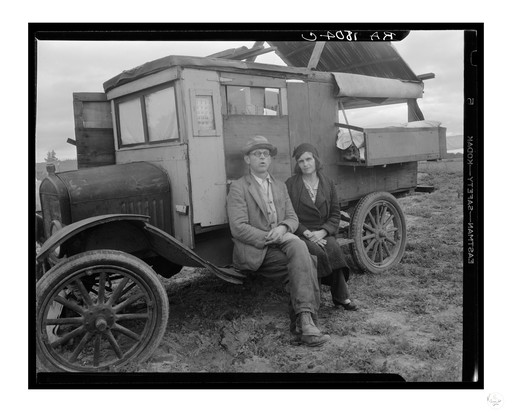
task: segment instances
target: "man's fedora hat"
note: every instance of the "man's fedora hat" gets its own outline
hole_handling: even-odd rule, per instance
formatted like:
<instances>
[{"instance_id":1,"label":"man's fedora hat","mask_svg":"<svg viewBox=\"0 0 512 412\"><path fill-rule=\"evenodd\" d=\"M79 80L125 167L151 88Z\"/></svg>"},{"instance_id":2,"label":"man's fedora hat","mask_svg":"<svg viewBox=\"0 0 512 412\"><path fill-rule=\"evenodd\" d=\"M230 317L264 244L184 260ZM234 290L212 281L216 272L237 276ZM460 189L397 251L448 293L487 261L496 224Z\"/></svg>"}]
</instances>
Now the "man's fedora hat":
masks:
<instances>
[{"instance_id":1,"label":"man's fedora hat","mask_svg":"<svg viewBox=\"0 0 512 412\"><path fill-rule=\"evenodd\" d=\"M243 155L247 155L254 150L259 149L269 149L271 157L277 155L277 148L270 143L264 136L255 136L250 138L249 138L246 144L243 149Z\"/></svg>"}]
</instances>

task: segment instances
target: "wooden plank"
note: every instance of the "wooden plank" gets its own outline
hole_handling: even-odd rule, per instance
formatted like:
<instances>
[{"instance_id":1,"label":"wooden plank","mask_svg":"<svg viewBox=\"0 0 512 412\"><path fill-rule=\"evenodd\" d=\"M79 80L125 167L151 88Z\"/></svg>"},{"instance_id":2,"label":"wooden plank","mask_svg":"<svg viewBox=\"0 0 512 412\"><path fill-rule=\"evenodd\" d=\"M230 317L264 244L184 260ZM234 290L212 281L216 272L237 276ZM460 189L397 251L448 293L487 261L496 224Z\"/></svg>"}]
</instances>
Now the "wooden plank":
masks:
<instances>
[{"instance_id":1,"label":"wooden plank","mask_svg":"<svg viewBox=\"0 0 512 412\"><path fill-rule=\"evenodd\" d=\"M437 160L441 157L439 153L432 153L428 154L424 153L425 154L409 154L405 156L399 156L389 157L385 159L381 159L370 161L372 162L370 166L376 166L393 164L398 163L414 161L431 160Z\"/></svg>"},{"instance_id":2,"label":"wooden plank","mask_svg":"<svg viewBox=\"0 0 512 412\"><path fill-rule=\"evenodd\" d=\"M286 87L282 87L281 89L280 87L280 99L279 103L281 108L281 115L285 116L289 114L288 111L288 96L287 89Z\"/></svg>"},{"instance_id":3,"label":"wooden plank","mask_svg":"<svg viewBox=\"0 0 512 412\"><path fill-rule=\"evenodd\" d=\"M284 53L281 53L279 49L279 47L275 52L276 54L288 67L293 69L294 67L294 66Z\"/></svg>"},{"instance_id":4,"label":"wooden plank","mask_svg":"<svg viewBox=\"0 0 512 412\"><path fill-rule=\"evenodd\" d=\"M439 127L439 137L440 157L442 158L446 158L447 154L447 150L446 133L446 128L444 127Z\"/></svg>"},{"instance_id":5,"label":"wooden plank","mask_svg":"<svg viewBox=\"0 0 512 412\"><path fill-rule=\"evenodd\" d=\"M303 83L288 83L288 101L290 145L291 151L300 144L302 143L311 141L311 124L309 120L309 96L307 84Z\"/></svg>"},{"instance_id":6,"label":"wooden plank","mask_svg":"<svg viewBox=\"0 0 512 412\"><path fill-rule=\"evenodd\" d=\"M256 41L252 47L253 49L262 47L264 45L265 41ZM256 57L258 57L255 55L245 59L250 62L254 62ZM274 49L276 49L275 47Z\"/></svg>"},{"instance_id":7,"label":"wooden plank","mask_svg":"<svg viewBox=\"0 0 512 412\"><path fill-rule=\"evenodd\" d=\"M91 101L95 102L102 101L107 101L107 97L105 93L97 92L74 92L73 95L73 100L76 100L82 102Z\"/></svg>"},{"instance_id":8,"label":"wooden plank","mask_svg":"<svg viewBox=\"0 0 512 412\"><path fill-rule=\"evenodd\" d=\"M350 125L342 123L335 123L336 126L349 129L358 131L363 132L365 131L365 129L361 127Z\"/></svg>"},{"instance_id":9,"label":"wooden plank","mask_svg":"<svg viewBox=\"0 0 512 412\"><path fill-rule=\"evenodd\" d=\"M249 50L246 46L242 46L242 47L226 49L219 52L214 53L207 56L205 57L210 58L232 58L238 54L245 52Z\"/></svg>"},{"instance_id":10,"label":"wooden plank","mask_svg":"<svg viewBox=\"0 0 512 412\"><path fill-rule=\"evenodd\" d=\"M110 143L109 139L112 135L112 129L95 128L97 129L75 129L75 132L80 132L80 139L76 139L76 144L77 148L94 150L98 150L98 148L110 148L113 143L113 138Z\"/></svg>"},{"instance_id":11,"label":"wooden plank","mask_svg":"<svg viewBox=\"0 0 512 412\"><path fill-rule=\"evenodd\" d=\"M377 165L431 159L439 157L440 153L439 142L439 132L438 128L381 128L377 129L365 129L366 165Z\"/></svg>"},{"instance_id":12,"label":"wooden plank","mask_svg":"<svg viewBox=\"0 0 512 412\"><path fill-rule=\"evenodd\" d=\"M220 83L227 86L231 85L236 86L247 86L258 87L275 88L279 88L286 87L286 80L281 78L275 78L268 76L268 77L261 75L257 76L234 73L220 72Z\"/></svg>"},{"instance_id":13,"label":"wooden plank","mask_svg":"<svg viewBox=\"0 0 512 412\"><path fill-rule=\"evenodd\" d=\"M308 64L307 68L311 70L312 69L316 69L326 42L324 41L318 41L320 42L316 42L309 61Z\"/></svg>"},{"instance_id":14,"label":"wooden plank","mask_svg":"<svg viewBox=\"0 0 512 412\"><path fill-rule=\"evenodd\" d=\"M77 153L77 164L79 169L89 168L103 166L111 165L115 163L115 160L111 154L101 153L95 153L91 154L87 153Z\"/></svg>"},{"instance_id":15,"label":"wooden plank","mask_svg":"<svg viewBox=\"0 0 512 412\"><path fill-rule=\"evenodd\" d=\"M308 83L309 105L309 119L311 126L311 142L318 150L322 162L326 168L326 173L334 173L338 168L332 166L340 159L338 157L339 153L335 146L337 130L335 124L338 120L337 100L334 96L334 86L329 84L321 83Z\"/></svg>"},{"instance_id":16,"label":"wooden plank","mask_svg":"<svg viewBox=\"0 0 512 412\"><path fill-rule=\"evenodd\" d=\"M340 158L340 160L336 162L336 165L341 166L363 167L372 167L374 166L369 166L365 163L364 162L350 161Z\"/></svg>"},{"instance_id":17,"label":"wooden plank","mask_svg":"<svg viewBox=\"0 0 512 412\"><path fill-rule=\"evenodd\" d=\"M276 50L276 47L272 47L264 48L263 45L264 42L256 42L254 46L250 49L244 46L242 47L229 49L207 56L209 58L221 58L231 60L246 60L252 62L259 55L265 54Z\"/></svg>"},{"instance_id":18,"label":"wooden plank","mask_svg":"<svg viewBox=\"0 0 512 412\"><path fill-rule=\"evenodd\" d=\"M267 54L267 53L275 51L277 49L274 47L270 47L266 48L263 48L255 50L251 50L251 49L247 50L247 52L243 53L240 54L235 57L231 57L231 59L245 60L250 61L254 61L255 58L260 55ZM253 59L251 60L248 59Z\"/></svg>"},{"instance_id":19,"label":"wooden plank","mask_svg":"<svg viewBox=\"0 0 512 412\"><path fill-rule=\"evenodd\" d=\"M81 168L101 166L115 163L115 157L113 135L112 129L75 129L77 157L77 164L79 169Z\"/></svg>"},{"instance_id":20,"label":"wooden plank","mask_svg":"<svg viewBox=\"0 0 512 412\"><path fill-rule=\"evenodd\" d=\"M382 191L393 192L411 189L417 186L417 162L406 162L408 163L390 164L385 167L362 167L358 168L352 167L337 167L337 172L328 172L329 176L335 180L336 187L340 203L345 203L357 200L369 193L377 191Z\"/></svg>"},{"instance_id":21,"label":"wooden plank","mask_svg":"<svg viewBox=\"0 0 512 412\"><path fill-rule=\"evenodd\" d=\"M82 124L84 128L113 128L112 115L110 109L110 102L107 101L103 102L97 102L84 101L82 104Z\"/></svg>"},{"instance_id":22,"label":"wooden plank","mask_svg":"<svg viewBox=\"0 0 512 412\"><path fill-rule=\"evenodd\" d=\"M431 72L429 73L422 74L415 76L419 79L422 80L426 80L435 78L435 73L431 73Z\"/></svg>"},{"instance_id":23,"label":"wooden plank","mask_svg":"<svg viewBox=\"0 0 512 412\"><path fill-rule=\"evenodd\" d=\"M77 155L77 165L79 169L83 168L101 166L115 163L115 153L112 118L111 113L111 106L104 93L73 93L73 102L75 129L75 136Z\"/></svg>"},{"instance_id":24,"label":"wooden plank","mask_svg":"<svg viewBox=\"0 0 512 412\"><path fill-rule=\"evenodd\" d=\"M389 133L404 134L416 132L433 132L437 133L437 127L414 127L392 126L388 127L372 127L364 128L364 131L374 134L383 133Z\"/></svg>"}]
</instances>

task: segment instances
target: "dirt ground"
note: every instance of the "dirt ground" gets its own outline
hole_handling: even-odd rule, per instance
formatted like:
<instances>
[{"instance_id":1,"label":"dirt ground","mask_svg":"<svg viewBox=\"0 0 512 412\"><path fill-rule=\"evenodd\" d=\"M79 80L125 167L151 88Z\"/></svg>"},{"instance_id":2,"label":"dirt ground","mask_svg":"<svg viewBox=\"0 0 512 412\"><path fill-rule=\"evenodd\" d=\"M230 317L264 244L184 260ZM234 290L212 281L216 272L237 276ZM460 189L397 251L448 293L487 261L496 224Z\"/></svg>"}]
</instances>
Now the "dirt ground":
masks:
<instances>
[{"instance_id":1,"label":"dirt ground","mask_svg":"<svg viewBox=\"0 0 512 412\"><path fill-rule=\"evenodd\" d=\"M319 349L290 345L289 322L287 312L287 296L281 284L258 277L247 279L243 285L228 284L203 269L185 268L170 280L163 280L170 301L170 317L166 333L159 347L148 361L124 367L125 372L192 372L371 373L396 373L409 382L444 382L461 380L462 345L462 224L463 220L462 177L462 162L451 162L448 166L439 161L437 165L420 165L418 179L420 184L433 185L436 190L431 193L414 193L399 200L406 216L408 243L401 263L384 274L377 275L357 273L350 278L349 287L353 299L361 309L355 313L333 307L328 287L323 286L320 328L331 336L331 341Z\"/></svg>"}]
</instances>

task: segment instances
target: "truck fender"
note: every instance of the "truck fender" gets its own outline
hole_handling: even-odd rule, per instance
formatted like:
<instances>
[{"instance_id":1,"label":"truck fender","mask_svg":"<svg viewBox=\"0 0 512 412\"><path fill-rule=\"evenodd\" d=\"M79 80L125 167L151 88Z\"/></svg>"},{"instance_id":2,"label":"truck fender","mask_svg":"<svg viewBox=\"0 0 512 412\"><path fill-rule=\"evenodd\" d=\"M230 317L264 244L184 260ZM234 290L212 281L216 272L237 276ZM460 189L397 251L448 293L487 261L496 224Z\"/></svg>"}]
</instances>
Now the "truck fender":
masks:
<instances>
[{"instance_id":1,"label":"truck fender","mask_svg":"<svg viewBox=\"0 0 512 412\"><path fill-rule=\"evenodd\" d=\"M145 222L144 227L148 234L150 242L154 251L168 260L183 266L204 267L220 278L230 283L241 284L246 276L232 268L220 268L209 262L201 257L185 245L167 233L158 228Z\"/></svg>"},{"instance_id":2,"label":"truck fender","mask_svg":"<svg viewBox=\"0 0 512 412\"><path fill-rule=\"evenodd\" d=\"M169 234L149 223L149 216L130 214L111 214L87 218L64 227L53 235L43 244L35 259L40 263L46 259L52 250L81 233L93 227L106 224L117 221L127 221L140 227L144 231L153 251L169 261L182 266L200 267L204 267L220 278L231 283L242 284L242 279L246 277L236 270L227 268L220 268L214 265L202 258L185 245Z\"/></svg>"},{"instance_id":3,"label":"truck fender","mask_svg":"<svg viewBox=\"0 0 512 412\"><path fill-rule=\"evenodd\" d=\"M36 257L37 262L43 262L53 250L59 246L80 233L93 227L116 221L128 221L136 223L139 222L141 227L142 227L144 223L149 222L149 216L133 214L110 214L97 216L84 219L66 226L51 236L45 241Z\"/></svg>"}]
</instances>

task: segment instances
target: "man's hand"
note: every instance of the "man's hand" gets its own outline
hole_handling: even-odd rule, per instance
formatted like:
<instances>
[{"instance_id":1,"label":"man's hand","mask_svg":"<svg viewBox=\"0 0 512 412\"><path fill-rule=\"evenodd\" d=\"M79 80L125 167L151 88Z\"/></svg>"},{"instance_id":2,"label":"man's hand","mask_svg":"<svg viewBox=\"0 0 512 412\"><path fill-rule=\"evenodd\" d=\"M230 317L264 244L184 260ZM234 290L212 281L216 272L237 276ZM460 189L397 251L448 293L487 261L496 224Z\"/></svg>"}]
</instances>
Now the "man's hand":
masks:
<instances>
[{"instance_id":1,"label":"man's hand","mask_svg":"<svg viewBox=\"0 0 512 412\"><path fill-rule=\"evenodd\" d=\"M284 234L288 232L288 231L287 227L283 225L279 225L269 231L265 238L265 245L274 244L279 244L282 242L282 238Z\"/></svg>"}]
</instances>

